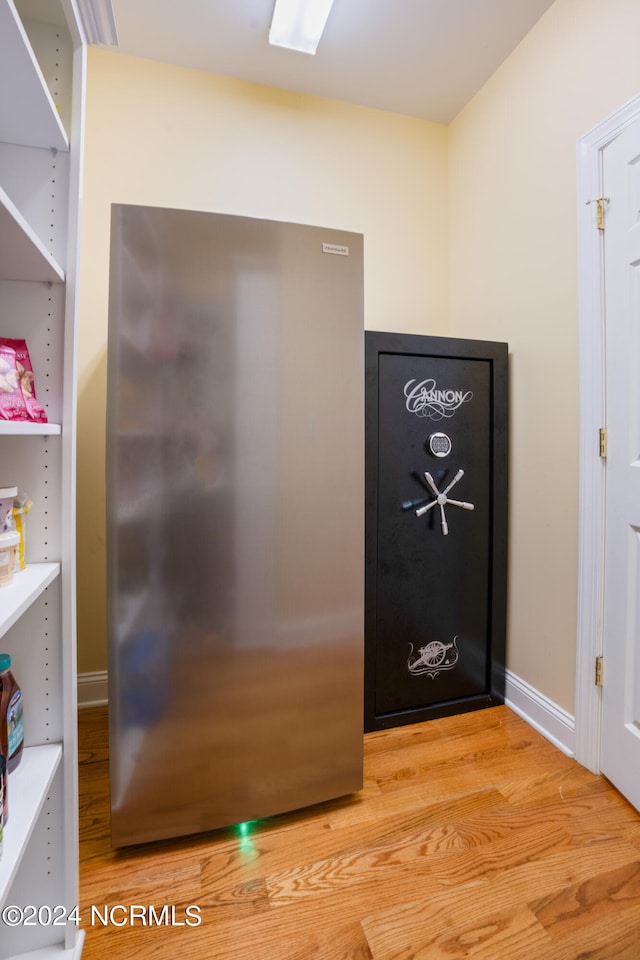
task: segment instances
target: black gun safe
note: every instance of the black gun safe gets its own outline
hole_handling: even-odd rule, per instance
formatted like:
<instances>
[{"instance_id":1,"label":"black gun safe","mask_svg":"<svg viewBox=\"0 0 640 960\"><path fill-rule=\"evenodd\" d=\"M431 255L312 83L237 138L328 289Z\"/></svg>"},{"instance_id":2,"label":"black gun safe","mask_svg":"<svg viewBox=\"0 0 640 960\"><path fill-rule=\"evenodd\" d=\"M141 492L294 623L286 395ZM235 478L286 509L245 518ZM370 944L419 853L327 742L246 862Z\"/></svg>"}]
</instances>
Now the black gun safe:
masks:
<instances>
[{"instance_id":1,"label":"black gun safe","mask_svg":"<svg viewBox=\"0 0 640 960\"><path fill-rule=\"evenodd\" d=\"M503 702L506 622L507 527L508 345L503 343L387 333L365 333L366 362L365 445L366 598L365 605L365 731L370 731L493 706Z\"/></svg>"}]
</instances>

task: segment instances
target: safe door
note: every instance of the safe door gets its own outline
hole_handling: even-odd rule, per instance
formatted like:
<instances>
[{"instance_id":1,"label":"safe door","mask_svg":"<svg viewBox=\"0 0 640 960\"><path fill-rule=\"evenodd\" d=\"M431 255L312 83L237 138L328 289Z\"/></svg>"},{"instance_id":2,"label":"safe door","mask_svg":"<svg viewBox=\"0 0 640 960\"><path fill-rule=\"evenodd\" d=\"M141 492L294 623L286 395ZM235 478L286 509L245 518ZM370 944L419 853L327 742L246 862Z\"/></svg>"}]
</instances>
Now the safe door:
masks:
<instances>
[{"instance_id":1,"label":"safe door","mask_svg":"<svg viewBox=\"0 0 640 960\"><path fill-rule=\"evenodd\" d=\"M370 332L366 333L366 525L365 730L375 730L496 705L504 700L504 662L506 619L507 522L507 345L502 343Z\"/></svg>"}]
</instances>

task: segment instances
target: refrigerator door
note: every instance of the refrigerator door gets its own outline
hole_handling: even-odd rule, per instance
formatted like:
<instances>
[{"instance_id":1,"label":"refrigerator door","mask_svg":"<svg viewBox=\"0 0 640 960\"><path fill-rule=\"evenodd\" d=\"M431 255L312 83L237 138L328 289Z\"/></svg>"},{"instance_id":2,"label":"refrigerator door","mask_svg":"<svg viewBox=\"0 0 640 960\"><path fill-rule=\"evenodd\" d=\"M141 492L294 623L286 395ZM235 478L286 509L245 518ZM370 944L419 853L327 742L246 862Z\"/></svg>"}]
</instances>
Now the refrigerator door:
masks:
<instances>
[{"instance_id":1,"label":"refrigerator door","mask_svg":"<svg viewBox=\"0 0 640 960\"><path fill-rule=\"evenodd\" d=\"M113 845L120 846L252 821L357 791L362 787L363 682L363 237L339 231L216 214L115 204L112 213L107 438L107 496L110 746Z\"/></svg>"}]
</instances>

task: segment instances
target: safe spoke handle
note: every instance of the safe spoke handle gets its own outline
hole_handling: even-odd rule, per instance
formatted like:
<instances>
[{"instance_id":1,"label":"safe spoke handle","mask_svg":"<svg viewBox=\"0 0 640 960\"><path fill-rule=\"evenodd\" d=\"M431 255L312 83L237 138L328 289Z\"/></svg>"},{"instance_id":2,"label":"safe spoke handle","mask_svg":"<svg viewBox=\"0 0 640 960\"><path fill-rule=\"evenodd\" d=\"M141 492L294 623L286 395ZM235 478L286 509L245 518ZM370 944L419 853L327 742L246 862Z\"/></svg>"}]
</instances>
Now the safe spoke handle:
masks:
<instances>
[{"instance_id":1,"label":"safe spoke handle","mask_svg":"<svg viewBox=\"0 0 640 960\"><path fill-rule=\"evenodd\" d=\"M428 471L424 473L425 480L435 495L435 499L429 503L419 507L415 511L416 517L420 518L435 506L438 505L440 509L442 535L447 536L449 531L444 508L447 503L457 507L470 511L474 510L474 504L469 502L449 499L447 495L452 488L464 475L464 470L459 469L454 477L441 493L432 476ZM403 509L407 508L403 503Z\"/></svg>"},{"instance_id":2,"label":"safe spoke handle","mask_svg":"<svg viewBox=\"0 0 640 960\"><path fill-rule=\"evenodd\" d=\"M438 500L433 500L428 504L420 508L415 511L417 517L421 517L437 504Z\"/></svg>"}]
</instances>

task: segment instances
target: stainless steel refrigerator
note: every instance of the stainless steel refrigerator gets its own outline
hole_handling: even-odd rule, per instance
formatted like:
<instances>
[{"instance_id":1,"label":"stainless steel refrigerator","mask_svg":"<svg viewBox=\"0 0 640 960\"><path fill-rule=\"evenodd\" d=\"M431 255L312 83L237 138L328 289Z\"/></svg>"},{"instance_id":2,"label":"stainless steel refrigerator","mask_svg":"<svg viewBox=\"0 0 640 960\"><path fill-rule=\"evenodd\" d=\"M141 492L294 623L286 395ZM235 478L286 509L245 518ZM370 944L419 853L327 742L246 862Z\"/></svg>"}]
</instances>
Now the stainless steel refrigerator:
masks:
<instances>
[{"instance_id":1,"label":"stainless steel refrigerator","mask_svg":"<svg viewBox=\"0 0 640 960\"><path fill-rule=\"evenodd\" d=\"M335 230L219 214L118 204L112 207L107 412L107 535L111 802L113 845L120 846L254 821L360 790L362 783L363 683L363 244L361 235Z\"/></svg>"}]
</instances>

